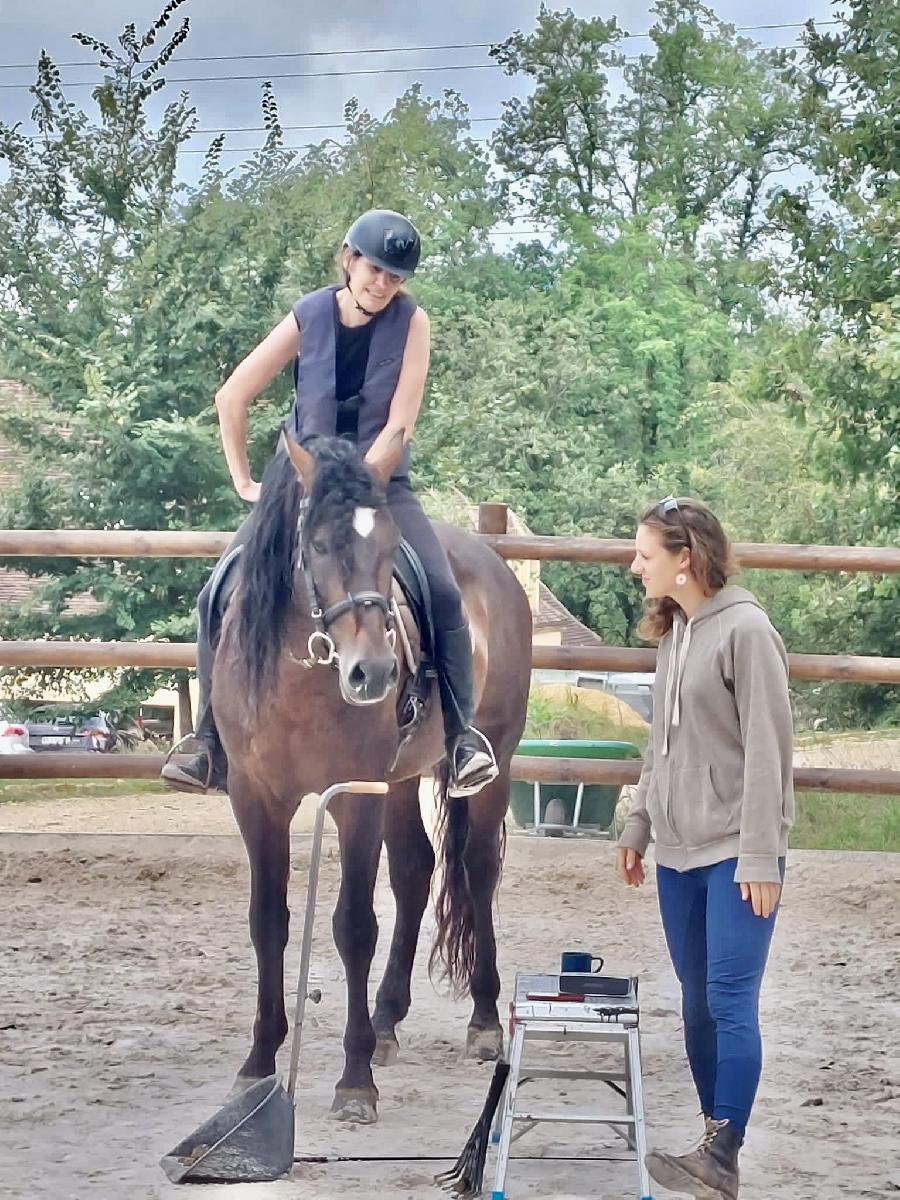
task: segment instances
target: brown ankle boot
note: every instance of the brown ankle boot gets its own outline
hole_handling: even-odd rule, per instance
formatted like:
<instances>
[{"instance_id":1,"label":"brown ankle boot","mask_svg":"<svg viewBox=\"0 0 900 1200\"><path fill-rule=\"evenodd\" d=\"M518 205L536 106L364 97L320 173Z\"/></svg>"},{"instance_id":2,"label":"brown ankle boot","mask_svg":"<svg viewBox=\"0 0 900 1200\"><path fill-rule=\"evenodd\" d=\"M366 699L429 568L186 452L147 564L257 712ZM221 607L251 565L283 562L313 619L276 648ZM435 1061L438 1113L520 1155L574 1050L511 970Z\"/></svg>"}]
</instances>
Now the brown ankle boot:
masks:
<instances>
[{"instance_id":1,"label":"brown ankle boot","mask_svg":"<svg viewBox=\"0 0 900 1200\"><path fill-rule=\"evenodd\" d=\"M685 1154L677 1156L654 1150L646 1156L646 1166L652 1178L666 1188L694 1197L698 1200L737 1200L739 1183L738 1154L744 1137L728 1121L706 1118L706 1131L697 1146Z\"/></svg>"}]
</instances>

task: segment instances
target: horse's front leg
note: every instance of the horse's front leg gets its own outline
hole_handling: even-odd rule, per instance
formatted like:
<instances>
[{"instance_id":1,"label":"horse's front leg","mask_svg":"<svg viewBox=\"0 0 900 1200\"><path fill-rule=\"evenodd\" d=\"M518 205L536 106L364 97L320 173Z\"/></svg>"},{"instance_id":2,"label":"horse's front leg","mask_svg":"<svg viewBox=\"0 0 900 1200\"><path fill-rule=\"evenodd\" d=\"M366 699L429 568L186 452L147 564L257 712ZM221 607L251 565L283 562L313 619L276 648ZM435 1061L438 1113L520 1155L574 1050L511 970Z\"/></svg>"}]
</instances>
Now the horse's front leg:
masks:
<instances>
[{"instance_id":1,"label":"horse's front leg","mask_svg":"<svg viewBox=\"0 0 900 1200\"><path fill-rule=\"evenodd\" d=\"M347 1020L344 1038L345 1063L343 1073L335 1088L332 1112L337 1119L365 1123L376 1122L378 1092L372 1075L371 1066L376 1038L368 1007L368 978L377 940L378 926L374 911L373 896L382 841L384 802L382 797L362 795L340 795L330 807L338 828L341 858L341 882L338 900L333 916L334 939L345 968L347 988Z\"/></svg>"},{"instance_id":2,"label":"horse's front leg","mask_svg":"<svg viewBox=\"0 0 900 1200\"><path fill-rule=\"evenodd\" d=\"M470 986L473 1009L467 1032L466 1056L484 1060L497 1060L503 1055L503 1033L497 1006L500 985L493 920L493 900L501 869L503 824L509 797L508 767L490 784L468 800L470 822L464 857L473 906L474 940L474 963Z\"/></svg>"},{"instance_id":3,"label":"horse's front leg","mask_svg":"<svg viewBox=\"0 0 900 1200\"><path fill-rule=\"evenodd\" d=\"M258 973L258 998L252 1048L238 1074L233 1090L240 1090L274 1073L276 1053L287 1035L288 1027L284 1004L284 952L288 939L289 916L287 893L290 864L290 813L271 810L243 777L232 770L229 781L231 803L246 847L251 873L249 920L251 939L256 953Z\"/></svg>"}]
</instances>

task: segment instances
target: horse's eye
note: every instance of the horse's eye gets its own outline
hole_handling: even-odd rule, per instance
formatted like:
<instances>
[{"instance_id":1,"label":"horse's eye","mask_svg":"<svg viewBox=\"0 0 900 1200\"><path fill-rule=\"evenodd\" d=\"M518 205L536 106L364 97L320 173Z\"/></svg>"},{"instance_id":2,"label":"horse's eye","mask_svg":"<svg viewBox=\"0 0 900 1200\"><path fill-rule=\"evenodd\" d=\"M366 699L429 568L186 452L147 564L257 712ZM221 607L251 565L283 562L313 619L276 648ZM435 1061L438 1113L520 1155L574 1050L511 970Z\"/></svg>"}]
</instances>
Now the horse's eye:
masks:
<instances>
[{"instance_id":1,"label":"horse's eye","mask_svg":"<svg viewBox=\"0 0 900 1200\"><path fill-rule=\"evenodd\" d=\"M314 553L318 555L323 555L327 554L327 545L320 539L314 538L311 542L311 547Z\"/></svg>"}]
</instances>

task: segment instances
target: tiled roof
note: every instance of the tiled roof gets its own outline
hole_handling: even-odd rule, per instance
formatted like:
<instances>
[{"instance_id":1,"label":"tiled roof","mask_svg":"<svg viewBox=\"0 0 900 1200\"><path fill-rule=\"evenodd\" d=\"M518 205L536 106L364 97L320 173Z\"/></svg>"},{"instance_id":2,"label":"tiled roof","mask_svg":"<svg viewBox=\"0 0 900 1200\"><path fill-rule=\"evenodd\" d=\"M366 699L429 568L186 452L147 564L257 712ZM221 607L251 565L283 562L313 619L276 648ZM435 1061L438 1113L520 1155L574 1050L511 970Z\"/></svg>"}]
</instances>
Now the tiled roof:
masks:
<instances>
[{"instance_id":1,"label":"tiled roof","mask_svg":"<svg viewBox=\"0 0 900 1200\"><path fill-rule=\"evenodd\" d=\"M0 608L15 607L23 609L33 607L33 597L38 588L47 581L47 577L31 576L22 571L6 568L0 568ZM92 614L102 610L102 604L85 591L69 598L63 613L68 617ZM47 605L38 605L36 611L46 611Z\"/></svg>"},{"instance_id":2,"label":"tiled roof","mask_svg":"<svg viewBox=\"0 0 900 1200\"><path fill-rule=\"evenodd\" d=\"M548 632L559 631L561 636L561 644L565 646L590 647L602 646L602 639L574 616L545 584L541 583L539 587L540 607L533 619L535 632Z\"/></svg>"},{"instance_id":3,"label":"tiled roof","mask_svg":"<svg viewBox=\"0 0 900 1200\"><path fill-rule=\"evenodd\" d=\"M15 448L4 435L1 423L0 426L0 490L12 486L18 478L20 463L20 456ZM20 409L33 406L36 397L24 385L8 380L0 380L0 409Z\"/></svg>"}]
</instances>

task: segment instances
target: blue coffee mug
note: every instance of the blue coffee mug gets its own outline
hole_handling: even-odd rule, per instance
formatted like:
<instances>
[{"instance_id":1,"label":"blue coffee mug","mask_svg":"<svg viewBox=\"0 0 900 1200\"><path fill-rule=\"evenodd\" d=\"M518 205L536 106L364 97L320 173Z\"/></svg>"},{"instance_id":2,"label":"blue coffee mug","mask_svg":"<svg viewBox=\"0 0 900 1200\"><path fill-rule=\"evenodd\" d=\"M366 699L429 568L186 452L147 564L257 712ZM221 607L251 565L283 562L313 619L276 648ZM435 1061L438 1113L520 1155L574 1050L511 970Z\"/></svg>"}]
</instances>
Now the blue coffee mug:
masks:
<instances>
[{"instance_id":1,"label":"blue coffee mug","mask_svg":"<svg viewBox=\"0 0 900 1200\"><path fill-rule=\"evenodd\" d=\"M591 973L593 963L598 963L597 971L602 969L604 961L602 957L592 955L586 952L563 952L561 958L561 973Z\"/></svg>"}]
</instances>

